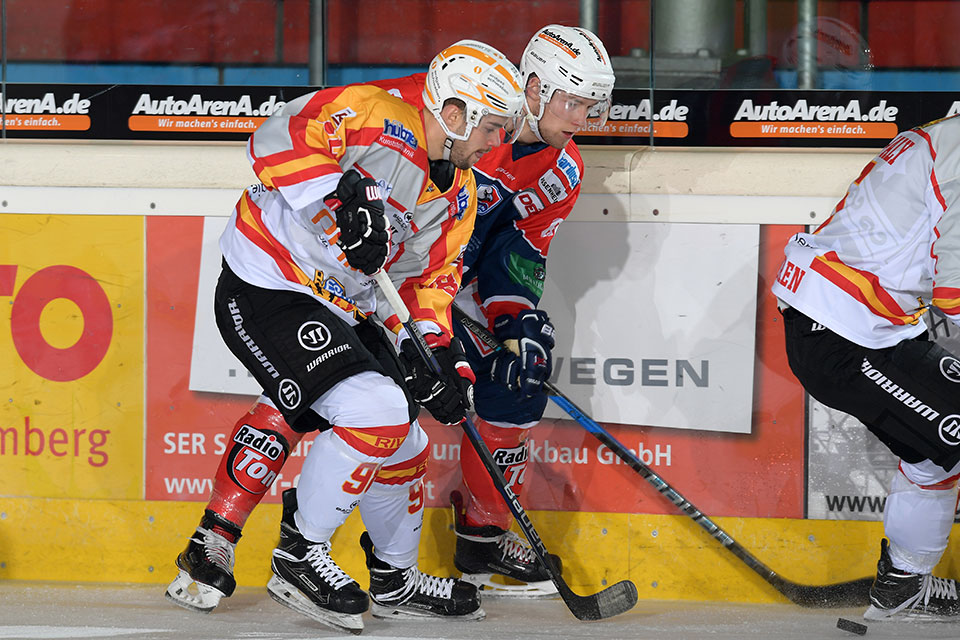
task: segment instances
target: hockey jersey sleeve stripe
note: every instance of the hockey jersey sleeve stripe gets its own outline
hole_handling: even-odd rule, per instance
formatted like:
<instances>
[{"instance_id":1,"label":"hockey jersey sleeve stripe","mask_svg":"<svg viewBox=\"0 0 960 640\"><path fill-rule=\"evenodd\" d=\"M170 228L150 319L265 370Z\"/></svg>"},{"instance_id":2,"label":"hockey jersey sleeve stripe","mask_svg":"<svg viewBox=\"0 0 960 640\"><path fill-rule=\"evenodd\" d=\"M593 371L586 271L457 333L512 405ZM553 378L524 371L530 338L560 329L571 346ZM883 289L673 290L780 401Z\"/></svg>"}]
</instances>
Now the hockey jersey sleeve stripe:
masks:
<instances>
[{"instance_id":1,"label":"hockey jersey sleeve stripe","mask_svg":"<svg viewBox=\"0 0 960 640\"><path fill-rule=\"evenodd\" d=\"M284 187L298 185L308 180L330 175L342 173L342 169L335 161L334 163L318 165L304 168L292 173L274 177L270 186L277 187Z\"/></svg>"},{"instance_id":2,"label":"hockey jersey sleeve stripe","mask_svg":"<svg viewBox=\"0 0 960 640\"><path fill-rule=\"evenodd\" d=\"M946 211L947 207L945 199L942 194L936 175L935 169L932 168L930 176L931 184L935 195L941 207Z\"/></svg>"},{"instance_id":3,"label":"hockey jersey sleeve stripe","mask_svg":"<svg viewBox=\"0 0 960 640\"><path fill-rule=\"evenodd\" d=\"M341 145L337 142L330 144L334 140L340 141L336 129L327 129L324 124L313 119L295 117L290 119L285 128L281 129L279 123L276 127L275 137L280 137L285 141L283 146L275 150L265 144L261 146L269 153L262 153L257 156L267 163L274 166L293 161L302 160L309 160L314 154L322 154L335 159L341 154L337 152Z\"/></svg>"},{"instance_id":4,"label":"hockey jersey sleeve stripe","mask_svg":"<svg viewBox=\"0 0 960 640\"><path fill-rule=\"evenodd\" d=\"M881 285L874 274L856 269L843 263L836 252L832 251L817 257L811 263L810 268L862 303L873 313L897 325L916 324L925 311L922 309L911 314L904 311L899 305Z\"/></svg>"},{"instance_id":5,"label":"hockey jersey sleeve stripe","mask_svg":"<svg viewBox=\"0 0 960 640\"><path fill-rule=\"evenodd\" d=\"M404 484L417 480L425 475L427 466L429 451L429 447L424 447L423 451L409 460L393 465L381 467L375 479L376 483L391 485Z\"/></svg>"},{"instance_id":6,"label":"hockey jersey sleeve stripe","mask_svg":"<svg viewBox=\"0 0 960 640\"><path fill-rule=\"evenodd\" d=\"M262 219L262 210L253 202L248 193L245 193L238 204L236 221L237 227L241 234L272 258L285 278L289 281L306 285L310 280L296 264L285 247L275 239L266 227Z\"/></svg>"},{"instance_id":7,"label":"hockey jersey sleeve stripe","mask_svg":"<svg viewBox=\"0 0 960 640\"><path fill-rule=\"evenodd\" d=\"M338 163L339 157L328 148L329 141L323 136L310 135L309 131L310 125L302 123L299 119L292 122L290 126L294 149L254 158L253 168L262 183L268 186L285 186L309 177L311 170L324 167L329 169L323 173L340 171Z\"/></svg>"},{"instance_id":8,"label":"hockey jersey sleeve stripe","mask_svg":"<svg viewBox=\"0 0 960 640\"><path fill-rule=\"evenodd\" d=\"M535 308L530 301L521 296L506 296L493 296L484 301L484 315L487 317L490 328L493 328L493 323L498 316L503 315L509 315L516 317L521 311Z\"/></svg>"},{"instance_id":9,"label":"hockey jersey sleeve stripe","mask_svg":"<svg viewBox=\"0 0 960 640\"><path fill-rule=\"evenodd\" d=\"M948 287L933 287L933 293L932 304L939 308L945 313L952 316L960 315L960 289Z\"/></svg>"},{"instance_id":10,"label":"hockey jersey sleeve stripe","mask_svg":"<svg viewBox=\"0 0 960 640\"><path fill-rule=\"evenodd\" d=\"M931 159L935 161L937 156L936 150L929 134L921 128L919 127L912 130L914 134L915 133L924 139L926 142L931 155Z\"/></svg>"}]
</instances>

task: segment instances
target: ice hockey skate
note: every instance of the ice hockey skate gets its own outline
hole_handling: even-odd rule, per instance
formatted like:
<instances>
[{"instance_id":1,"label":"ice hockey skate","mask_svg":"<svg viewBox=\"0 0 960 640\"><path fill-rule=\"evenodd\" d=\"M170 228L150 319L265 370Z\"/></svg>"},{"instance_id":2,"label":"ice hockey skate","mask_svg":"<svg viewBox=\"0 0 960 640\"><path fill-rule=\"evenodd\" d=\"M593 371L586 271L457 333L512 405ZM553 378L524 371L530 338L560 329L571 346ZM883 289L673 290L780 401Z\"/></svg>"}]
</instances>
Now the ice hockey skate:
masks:
<instances>
[{"instance_id":1,"label":"ice hockey skate","mask_svg":"<svg viewBox=\"0 0 960 640\"><path fill-rule=\"evenodd\" d=\"M178 557L176 563L180 570L177 576L167 588L165 596L176 604L187 609L204 613L208 613L214 609L223 597L229 597L234 592L236 585L233 573L235 545L240 536L240 529L211 510L205 510L204 515L194 534L189 540L187 547Z\"/></svg>"},{"instance_id":2,"label":"ice hockey skate","mask_svg":"<svg viewBox=\"0 0 960 640\"><path fill-rule=\"evenodd\" d=\"M294 517L297 506L295 489L288 489L282 494L283 506L279 546L273 551L272 564L273 575L267 585L270 596L276 601L331 628L359 635L363 629L361 614L369 608L369 598L356 582L337 565L330 556L330 544L326 542L312 542L304 538L297 528Z\"/></svg>"},{"instance_id":3,"label":"ice hockey skate","mask_svg":"<svg viewBox=\"0 0 960 640\"><path fill-rule=\"evenodd\" d=\"M473 585L454 578L441 578L420 572L416 566L405 569L396 568L374 556L373 544L368 532L361 534L360 544L366 554L366 563L370 573L370 594L372 615L377 618L404 619L443 618L461 620L479 620L485 617L477 588Z\"/></svg>"},{"instance_id":4,"label":"ice hockey skate","mask_svg":"<svg viewBox=\"0 0 960 640\"><path fill-rule=\"evenodd\" d=\"M455 518L456 544L454 562L457 569L462 572L462 580L477 586L485 596L539 598L555 596L559 593L548 573L528 543L513 532L504 530L492 525L480 527L471 527L466 524L462 504L462 495L455 490L450 496ZM562 560L554 554L549 554L557 570L562 571Z\"/></svg>"},{"instance_id":5,"label":"ice hockey skate","mask_svg":"<svg viewBox=\"0 0 960 640\"><path fill-rule=\"evenodd\" d=\"M873 621L890 620L944 621L960 621L960 601L958 597L957 582L951 579L940 578L927 574L919 574L898 570L892 564L888 550L888 543L885 538L881 543L881 555L878 564L878 573L870 592L870 605L863 617Z\"/></svg>"}]
</instances>

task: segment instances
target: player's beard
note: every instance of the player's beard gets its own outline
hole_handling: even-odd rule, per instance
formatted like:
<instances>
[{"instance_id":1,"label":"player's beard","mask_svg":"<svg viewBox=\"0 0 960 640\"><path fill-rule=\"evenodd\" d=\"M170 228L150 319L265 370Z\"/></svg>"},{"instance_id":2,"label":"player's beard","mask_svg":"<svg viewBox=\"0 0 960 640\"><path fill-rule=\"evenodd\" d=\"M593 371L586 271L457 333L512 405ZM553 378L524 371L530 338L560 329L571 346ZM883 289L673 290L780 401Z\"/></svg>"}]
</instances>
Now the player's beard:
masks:
<instances>
[{"instance_id":1,"label":"player's beard","mask_svg":"<svg viewBox=\"0 0 960 640\"><path fill-rule=\"evenodd\" d=\"M453 144L450 151L450 162L459 169L464 170L470 169L477 161L473 154L480 150L478 148L471 151L467 141L462 141L456 140Z\"/></svg>"}]
</instances>

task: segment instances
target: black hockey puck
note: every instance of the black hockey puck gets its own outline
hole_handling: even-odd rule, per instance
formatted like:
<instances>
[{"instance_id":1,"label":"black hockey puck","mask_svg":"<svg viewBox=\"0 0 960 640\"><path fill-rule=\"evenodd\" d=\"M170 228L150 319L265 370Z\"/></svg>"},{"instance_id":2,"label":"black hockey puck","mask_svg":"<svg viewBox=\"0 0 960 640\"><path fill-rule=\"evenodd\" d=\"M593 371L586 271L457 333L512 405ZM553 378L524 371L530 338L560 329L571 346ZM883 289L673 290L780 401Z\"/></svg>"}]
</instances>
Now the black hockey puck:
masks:
<instances>
[{"instance_id":1,"label":"black hockey puck","mask_svg":"<svg viewBox=\"0 0 960 640\"><path fill-rule=\"evenodd\" d=\"M867 631L867 626L853 621L842 618L838 618L837 625L839 629L860 635L865 635Z\"/></svg>"}]
</instances>

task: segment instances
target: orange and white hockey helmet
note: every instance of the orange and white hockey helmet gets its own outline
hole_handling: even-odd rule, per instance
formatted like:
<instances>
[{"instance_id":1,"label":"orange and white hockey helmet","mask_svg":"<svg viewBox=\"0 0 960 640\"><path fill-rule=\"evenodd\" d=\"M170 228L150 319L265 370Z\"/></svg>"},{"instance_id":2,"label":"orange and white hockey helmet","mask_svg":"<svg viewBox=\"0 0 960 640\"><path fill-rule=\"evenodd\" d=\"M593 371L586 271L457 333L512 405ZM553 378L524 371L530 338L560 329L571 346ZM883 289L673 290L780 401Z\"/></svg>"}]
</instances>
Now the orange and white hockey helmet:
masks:
<instances>
[{"instance_id":1,"label":"orange and white hockey helmet","mask_svg":"<svg viewBox=\"0 0 960 640\"><path fill-rule=\"evenodd\" d=\"M525 103L518 70L501 52L481 42L470 40L461 40L441 51L432 61L428 69L423 94L424 105L434 116L450 140L466 140L485 115L503 116L508 119L507 129L518 135L525 113ZM448 128L440 114L444 104L448 99L457 99L466 104L466 128L463 134L456 134Z\"/></svg>"},{"instance_id":2,"label":"orange and white hockey helmet","mask_svg":"<svg viewBox=\"0 0 960 640\"><path fill-rule=\"evenodd\" d=\"M545 108L558 90L584 99L597 101L588 114L588 123L601 127L606 121L615 82L615 76L609 56L599 38L587 29L552 24L540 29L529 42L522 56L520 67L521 76L525 86L532 74L536 74L540 82L540 104L539 113L530 115L531 126L536 132L536 124L543 115Z\"/></svg>"}]
</instances>

